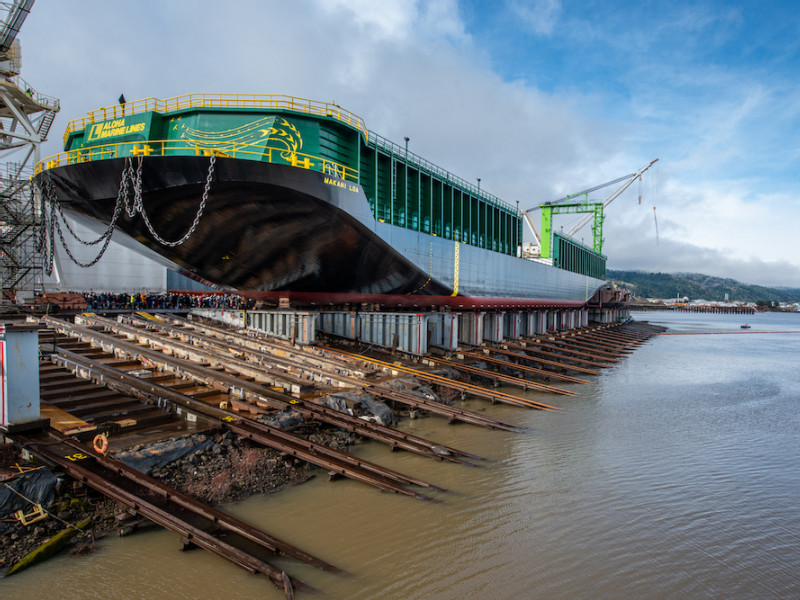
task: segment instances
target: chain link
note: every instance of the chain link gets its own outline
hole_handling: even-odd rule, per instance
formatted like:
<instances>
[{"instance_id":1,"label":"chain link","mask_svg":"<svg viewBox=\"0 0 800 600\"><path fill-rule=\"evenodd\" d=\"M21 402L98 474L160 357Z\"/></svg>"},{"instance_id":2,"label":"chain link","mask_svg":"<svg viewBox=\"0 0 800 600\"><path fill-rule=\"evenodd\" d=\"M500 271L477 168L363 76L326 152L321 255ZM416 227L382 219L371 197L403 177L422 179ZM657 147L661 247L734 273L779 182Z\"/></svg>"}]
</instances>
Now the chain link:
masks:
<instances>
[{"instance_id":1,"label":"chain link","mask_svg":"<svg viewBox=\"0 0 800 600\"><path fill-rule=\"evenodd\" d=\"M194 219L189 229L180 240L171 242L163 239L154 229L144 209L141 198L141 156L140 161L135 193L135 203L137 209L140 213L147 228L156 241L165 246L170 247L174 247L182 244L195 232L206 206L214 171L215 161L215 156L212 152L203 193L199 207Z\"/></svg>"},{"instance_id":2,"label":"chain link","mask_svg":"<svg viewBox=\"0 0 800 600\"><path fill-rule=\"evenodd\" d=\"M61 243L69 258L78 266L84 268L88 268L94 266L102 257L107 249L112 237L111 235L106 236L104 244L95 258L87 263L82 262L73 255L65 239L59 222L57 219L53 219L53 221Z\"/></svg>"},{"instance_id":3,"label":"chain link","mask_svg":"<svg viewBox=\"0 0 800 600\"><path fill-rule=\"evenodd\" d=\"M54 185L48 170L43 189L39 187L40 194L42 195L43 215L42 232L39 239L37 251L41 251L46 241L48 246L47 251L45 272L48 276L52 274L55 249L55 234L57 233L63 247L70 258L76 265L86 268L90 267L97 263L104 254L109 244L122 207L127 205L129 169L129 159L126 159L113 215L110 223L105 232L95 240L88 241L80 238L70 225L57 198ZM60 216L70 235L82 245L91 246L104 242L102 247L95 258L87 263L78 260L72 253L69 248L59 221L58 216ZM50 209L49 219L47 213L48 205Z\"/></svg>"},{"instance_id":4,"label":"chain link","mask_svg":"<svg viewBox=\"0 0 800 600\"><path fill-rule=\"evenodd\" d=\"M125 185L125 195L126 213L129 218L134 218L141 204L141 183L142 157L140 156L138 162L138 166L136 172L136 177L134 179L132 159L128 157L126 163L126 168L123 173L123 178ZM128 191L127 187L129 182L133 183L134 191L134 197L133 202L128 203Z\"/></svg>"},{"instance_id":5,"label":"chain link","mask_svg":"<svg viewBox=\"0 0 800 600\"><path fill-rule=\"evenodd\" d=\"M61 203L57 201L53 202L55 195L53 183L49 179L49 172L48 174L48 184L50 188L51 205L55 206L62 221L73 238L82 245L87 246L93 246L105 241L112 234L119 216L122 208L126 204L127 188L127 181L123 178L112 218L105 232L96 239L91 241L87 241L80 238L70 225L68 220L64 214Z\"/></svg>"},{"instance_id":6,"label":"chain link","mask_svg":"<svg viewBox=\"0 0 800 600\"><path fill-rule=\"evenodd\" d=\"M44 268L47 275L51 275L53 270L53 256L52 241L54 233L50 224L52 219L48 219L47 209L48 205L42 202L42 220L38 230L38 234L35 243L35 251L40 252L44 251L46 246L46 257ZM34 185L38 188L38 184L35 183Z\"/></svg>"},{"instance_id":7,"label":"chain link","mask_svg":"<svg viewBox=\"0 0 800 600\"><path fill-rule=\"evenodd\" d=\"M216 156L212 153L200 205L191 226L181 239L171 242L163 239L154 229L144 209L142 198L142 175L143 157L139 156L135 171L131 157L126 157L113 213L107 229L95 240L83 240L72 228L64 213L55 191L55 187L48 171L44 185L35 180L35 185L42 197L42 221L36 241L36 251L41 252L47 245L47 250L45 271L48 276L52 274L55 249L55 239L56 233L69 258L78 266L88 268L96 264L104 254L109 245L119 217L123 209L128 217L133 218L138 212L154 239L164 246L173 247L183 244L195 231L206 207L214 172ZM88 262L82 262L74 256L69 247L61 226L62 221L70 235L82 245L91 246L104 243L95 258ZM133 188L133 198L129 200L131 183Z\"/></svg>"}]
</instances>

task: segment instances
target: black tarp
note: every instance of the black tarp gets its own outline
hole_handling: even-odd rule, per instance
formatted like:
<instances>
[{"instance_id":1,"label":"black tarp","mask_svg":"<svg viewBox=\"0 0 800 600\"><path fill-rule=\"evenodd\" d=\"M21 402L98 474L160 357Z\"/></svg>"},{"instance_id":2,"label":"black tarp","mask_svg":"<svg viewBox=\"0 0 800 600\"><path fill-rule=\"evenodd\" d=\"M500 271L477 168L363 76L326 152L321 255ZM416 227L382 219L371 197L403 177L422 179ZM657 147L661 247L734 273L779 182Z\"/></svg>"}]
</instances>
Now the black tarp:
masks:
<instances>
[{"instance_id":1,"label":"black tarp","mask_svg":"<svg viewBox=\"0 0 800 600\"><path fill-rule=\"evenodd\" d=\"M58 482L57 477L48 469L44 467L29 471L17 477L0 485L0 518L4 518L21 509L27 514L35 504L40 504L44 507L48 507L55 501L55 489Z\"/></svg>"},{"instance_id":2,"label":"black tarp","mask_svg":"<svg viewBox=\"0 0 800 600\"><path fill-rule=\"evenodd\" d=\"M200 435L174 440L169 440L155 443L136 451L123 451L114 453L114 458L139 471L148 475L164 466L189 454L207 448L213 444L213 440L205 435Z\"/></svg>"},{"instance_id":3,"label":"black tarp","mask_svg":"<svg viewBox=\"0 0 800 600\"><path fill-rule=\"evenodd\" d=\"M295 410L290 408L284 410L269 416L259 415L258 420L268 425L284 430L290 430L303 424L304 420L302 414Z\"/></svg>"},{"instance_id":4,"label":"black tarp","mask_svg":"<svg viewBox=\"0 0 800 600\"><path fill-rule=\"evenodd\" d=\"M353 415L353 411L348 409L347 403L348 401L355 406L360 405L361 412L358 416L362 416L364 412L377 418L380 423L386 425L391 425L395 420L392 410L384 403L374 398L363 391L351 391L347 392L338 392L324 396L324 401L325 405L336 410Z\"/></svg>"}]
</instances>

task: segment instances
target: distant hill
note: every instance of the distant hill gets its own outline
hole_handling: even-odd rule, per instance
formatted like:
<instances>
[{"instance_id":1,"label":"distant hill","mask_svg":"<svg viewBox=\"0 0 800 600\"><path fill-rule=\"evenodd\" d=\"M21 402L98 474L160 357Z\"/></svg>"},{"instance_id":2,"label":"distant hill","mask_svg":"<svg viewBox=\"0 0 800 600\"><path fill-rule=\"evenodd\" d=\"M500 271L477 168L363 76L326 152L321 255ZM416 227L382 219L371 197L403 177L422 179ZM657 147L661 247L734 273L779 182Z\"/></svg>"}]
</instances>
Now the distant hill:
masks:
<instances>
[{"instance_id":1,"label":"distant hill","mask_svg":"<svg viewBox=\"0 0 800 600\"><path fill-rule=\"evenodd\" d=\"M791 288L772 288L741 283L735 280L691 273L652 273L640 271L607 270L606 278L620 287L630 290L634 296L666 299L686 296L691 299L703 299L711 301L724 301L727 292L730 301L737 302L796 302L800 301L800 290Z\"/></svg>"},{"instance_id":2,"label":"distant hill","mask_svg":"<svg viewBox=\"0 0 800 600\"><path fill-rule=\"evenodd\" d=\"M800 288L778 287L774 289L776 289L782 292L783 292L795 295L799 297L800 297Z\"/></svg>"}]
</instances>

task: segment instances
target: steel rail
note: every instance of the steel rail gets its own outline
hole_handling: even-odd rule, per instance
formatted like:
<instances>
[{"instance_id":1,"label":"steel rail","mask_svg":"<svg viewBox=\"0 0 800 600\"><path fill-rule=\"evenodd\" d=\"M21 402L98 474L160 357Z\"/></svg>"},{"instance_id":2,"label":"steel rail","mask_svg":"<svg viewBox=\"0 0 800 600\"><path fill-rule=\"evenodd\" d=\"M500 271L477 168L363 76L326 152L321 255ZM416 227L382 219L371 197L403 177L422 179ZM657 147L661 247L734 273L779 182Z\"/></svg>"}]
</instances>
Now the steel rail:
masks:
<instances>
[{"instance_id":1,"label":"steel rail","mask_svg":"<svg viewBox=\"0 0 800 600\"><path fill-rule=\"evenodd\" d=\"M525 430L525 427L516 425L496 419L482 416L478 413L426 399L409 392L404 392L380 385L374 385L366 388L369 393L387 401L395 401L446 417L451 422L457 421L518 433Z\"/></svg>"},{"instance_id":2,"label":"steel rail","mask_svg":"<svg viewBox=\"0 0 800 600\"><path fill-rule=\"evenodd\" d=\"M632 338L619 332L606 330L597 330L590 333L585 336L589 339L606 343L623 348L633 350L647 340L636 338Z\"/></svg>"},{"instance_id":3,"label":"steel rail","mask_svg":"<svg viewBox=\"0 0 800 600\"><path fill-rule=\"evenodd\" d=\"M524 427L472 411L444 404L410 393L397 390L384 385L375 383L371 384L356 377L335 373L329 375L339 381L357 387L362 387L372 395L378 395L385 400L391 400L426 410L434 414L448 418L451 422L456 421L514 432L523 431ZM185 321L191 327L200 330L214 332L210 335L222 336L232 341L238 341L248 346L270 347L279 352L299 354L306 358L312 358L331 365L334 369L351 368L347 363L340 360L331 360L316 353L312 354L309 350L299 349L281 342L264 339L261 334L248 335L206 324L200 324L172 316L171 320L181 323Z\"/></svg>"},{"instance_id":4,"label":"steel rail","mask_svg":"<svg viewBox=\"0 0 800 600\"><path fill-rule=\"evenodd\" d=\"M532 389L543 392L561 395L570 396L577 395L573 391L535 382L519 377L504 374L461 362L437 357L428 357L429 361L480 377L488 378L503 382L509 385L520 387L525 390ZM483 360L487 357L480 355L476 355L472 353L466 353L463 355ZM507 366L512 363L504 362L503 364Z\"/></svg>"},{"instance_id":5,"label":"steel rail","mask_svg":"<svg viewBox=\"0 0 800 600\"><path fill-rule=\"evenodd\" d=\"M253 440L326 469L384 490L428 500L430 498L404 486L410 484L441 491L447 491L434 485L353 456L259 422L247 419L231 411L209 405L156 383L148 382L93 361L95 372L105 373L109 385L112 380L121 381L157 398L162 398L180 406L224 423L233 430L235 422L249 422L251 427L244 433ZM89 329L74 325L49 317L43 317L50 327L61 328L79 335L102 340L107 344L117 343L119 350L126 346L128 352L134 355L150 356L156 360L166 358L163 354L136 346ZM72 360L77 362L78 355L73 355ZM253 427L258 430L259 435L255 435ZM217 376L223 374L209 370ZM84 362L92 360L81 357Z\"/></svg>"},{"instance_id":6,"label":"steel rail","mask_svg":"<svg viewBox=\"0 0 800 600\"><path fill-rule=\"evenodd\" d=\"M639 346L637 345L632 345L615 338L611 338L603 335L591 334L582 339L587 343L594 344L600 348L613 349L623 353L630 354Z\"/></svg>"},{"instance_id":7,"label":"steel rail","mask_svg":"<svg viewBox=\"0 0 800 600\"><path fill-rule=\"evenodd\" d=\"M343 381L338 374L327 372L318 367L314 369L295 360L243 346L229 336L221 336L190 329L184 326L149 320L127 318L127 326L134 327L137 331L148 330L154 330L168 335L192 346L204 348L218 357L220 351L225 355L230 355L263 367L267 360L270 365L277 365L283 374L278 378L283 378L292 383L307 385L307 381L302 379L290 370L302 371L313 375L323 375L332 380ZM105 319L101 322L115 328L114 322ZM276 376L275 372L270 368L270 374ZM98 321L102 318L97 317Z\"/></svg>"},{"instance_id":8,"label":"steel rail","mask_svg":"<svg viewBox=\"0 0 800 600\"><path fill-rule=\"evenodd\" d=\"M296 559L326 571L343 574L344 571L267 533L223 512L197 500L121 462L94 452L94 456L103 466L116 470L117 474L142 486L179 506L203 517L215 524L275 553ZM72 439L65 439L64 443L83 453L88 447Z\"/></svg>"},{"instance_id":9,"label":"steel rail","mask_svg":"<svg viewBox=\"0 0 800 600\"><path fill-rule=\"evenodd\" d=\"M585 334L580 336L574 335L563 335L551 341L555 343L562 343L567 345L571 348L576 348L593 352L601 352L612 355L616 357L623 357L632 353L632 351L597 342L588 338Z\"/></svg>"},{"instance_id":10,"label":"steel rail","mask_svg":"<svg viewBox=\"0 0 800 600\"><path fill-rule=\"evenodd\" d=\"M382 424L372 423L346 413L329 408L317 403L304 401L267 388L257 383L243 381L233 376L214 372L210 375L215 381L240 390L249 392L257 398L262 399L279 408L283 409L290 406L306 417L330 424L389 445L394 449L402 449L425 456L471 466L476 466L457 457L460 456L479 460L483 458L416 436L403 433ZM207 380L209 375L205 368L195 370L190 364L185 370ZM224 365L228 368L235 369L236 365L227 360ZM363 388L363 382L357 381L356 385ZM166 345L164 340L158 339L158 343ZM112 321L106 325L116 328ZM214 360L213 356L208 356L210 361Z\"/></svg>"},{"instance_id":11,"label":"steel rail","mask_svg":"<svg viewBox=\"0 0 800 600\"><path fill-rule=\"evenodd\" d=\"M523 339L518 342L513 343L506 341L502 345L511 350L517 349L524 350L528 350L531 346L541 348L547 350L551 350L554 354L577 359L582 358L587 358L589 362L598 361L604 364L611 363L619 363L620 359L609 355L605 356L577 350L573 350L567 349L554 343L545 342L535 338Z\"/></svg>"},{"instance_id":12,"label":"steel rail","mask_svg":"<svg viewBox=\"0 0 800 600\"><path fill-rule=\"evenodd\" d=\"M441 376L379 360L362 355L348 352L324 346L316 345L315 347L326 352L347 356L365 362L382 366L383 368L413 375L418 378L480 397L487 399L491 401L546 410L561 410L556 407L500 392L488 390L475 385L455 381Z\"/></svg>"},{"instance_id":13,"label":"steel rail","mask_svg":"<svg viewBox=\"0 0 800 600\"><path fill-rule=\"evenodd\" d=\"M460 456L474 460L485 460L485 458L472 454L410 434L402 432L378 423L372 423L359 418L322 405L301 401L293 406L308 418L321 421L356 434L388 444L393 449L401 449L425 456L436 458L470 466L477 466L472 463L458 458Z\"/></svg>"},{"instance_id":14,"label":"steel rail","mask_svg":"<svg viewBox=\"0 0 800 600\"><path fill-rule=\"evenodd\" d=\"M488 362L500 366L517 369L523 372L544 377L556 379L564 382L582 384L590 384L590 381L556 372L529 366L518 362L512 362L494 357L489 353L494 352L524 361L534 362L538 362L535 356L526 355L495 348L482 348L481 351L477 351L465 353L464 356Z\"/></svg>"},{"instance_id":15,"label":"steel rail","mask_svg":"<svg viewBox=\"0 0 800 600\"><path fill-rule=\"evenodd\" d=\"M360 434L392 445L396 443L414 441L415 437L379 424L370 424L360 419L315 403L291 398L272 390L259 388L263 394L279 402L290 402L295 408L308 410L314 413L313 417L343 428L358 427ZM382 390L381 397L396 400L405 404L411 403L452 419L512 431L521 431L518 426L462 409L458 409L420 398L418 402L409 402L408 395L401 395L400 391L378 384L371 385L360 379L335 373L325 373L328 377L341 383L351 385L355 388L360 388L371 394L373 390ZM416 438L416 442L424 454L431 455L430 448L436 446L438 450L445 448L451 454L480 460L483 458L421 438ZM248 350L247 354L252 353L258 359L272 357L271 353L265 355L253 350ZM455 460L442 455L438 451L431 453L434 457L447 460ZM380 435L385 435L387 440L375 435L376 430ZM256 384L247 384L247 388L255 388ZM220 331L219 336L229 332ZM332 361L322 358L325 362L332 363ZM285 347L280 349L288 351ZM318 358L315 354L311 357Z\"/></svg>"},{"instance_id":16,"label":"steel rail","mask_svg":"<svg viewBox=\"0 0 800 600\"><path fill-rule=\"evenodd\" d=\"M582 373L598 376L600 372L590 368L589 365L601 368L609 368L609 364L597 363L574 357L563 356L564 360L578 362L578 365L551 360L545 357L558 358L562 356L552 351L544 351L513 344L507 348L487 347L481 348L484 354L491 353L499 354L524 361L550 365L563 368L563 370L569 370L576 366L580 368ZM575 383L587 383L589 381L567 375L561 372L551 371L530 367L535 372L557 379ZM482 356L476 351L468 354L472 356ZM504 361L495 358L494 360Z\"/></svg>"},{"instance_id":17,"label":"steel rail","mask_svg":"<svg viewBox=\"0 0 800 600\"><path fill-rule=\"evenodd\" d=\"M535 389L552 393L567 395L574 395L574 392L564 390L551 386L544 385L514 377L506 376L467 365L448 361L441 359L429 357L429 360L434 360L455 368L467 371L471 373L493 378L502 381L511 385L516 385L528 389ZM204 348L207 348L207 343L218 348L230 349L228 346L218 340L208 341L200 338L197 333L190 337L190 341L198 340ZM163 324L153 323L152 326L162 332L171 333L171 329ZM151 327L151 323L147 321L139 321L141 327L131 326L138 329ZM107 320L103 320L110 326L114 328L118 328L118 326ZM244 349L238 352L245 353ZM94 320L99 321L95 316ZM120 330L126 330L120 327ZM177 333L174 335L181 335Z\"/></svg>"},{"instance_id":18,"label":"steel rail","mask_svg":"<svg viewBox=\"0 0 800 600\"><path fill-rule=\"evenodd\" d=\"M39 441L24 435L15 435L15 442L46 462L57 466L75 479L111 498L124 504L138 513L181 536L192 543L234 563L253 573L263 573L277 586L283 586L284 572L246 551L229 542L225 542L196 524L190 523L179 515L155 503L156 498L164 503L172 501L169 496L147 494L156 486L144 485L126 477L119 461L99 455L80 444L70 443L62 436L50 431L48 440ZM59 455L54 449L54 444L60 444L69 448L78 449L78 453ZM312 587L294 578L290 578L292 587L303 590L314 591ZM138 491L125 486L126 482L142 489ZM207 526L216 526L212 519ZM84 466L85 461L94 467Z\"/></svg>"},{"instance_id":19,"label":"steel rail","mask_svg":"<svg viewBox=\"0 0 800 600\"><path fill-rule=\"evenodd\" d=\"M212 406L165 386L143 380L93 360L65 350L58 350L59 354L70 362L104 376L104 383L110 387L121 384L124 388L129 386L152 395L154 399L163 399L196 413L219 422L232 431L285 454L293 456L352 479L367 483L384 491L390 491L426 500L430 498L404 487L407 483L442 491L447 491L418 479L409 477L395 471L353 456L259 422L248 419L230 411ZM249 424L245 429L241 424Z\"/></svg>"},{"instance_id":20,"label":"steel rail","mask_svg":"<svg viewBox=\"0 0 800 600\"><path fill-rule=\"evenodd\" d=\"M328 372L341 370L347 363L312 354L301 347L297 347L289 342L275 337L267 338L263 332L252 330L235 330L221 326L217 326L204 321L191 320L175 315L167 315L168 320L174 324L186 328L195 330L218 339L223 339L227 342L233 342L240 346L253 350L266 353L273 357L284 358L280 355L300 357L304 360L313 360L318 363L317 368Z\"/></svg>"},{"instance_id":21,"label":"steel rail","mask_svg":"<svg viewBox=\"0 0 800 600\"><path fill-rule=\"evenodd\" d=\"M590 340L589 339L582 336L579 338L570 338L570 341L576 341L580 340L580 342L587 342ZM601 343L601 347L609 347L606 345ZM616 351L620 351L617 346L616 348L615 346ZM604 368L607 365L603 365ZM591 343L595 343L597 342L593 342Z\"/></svg>"},{"instance_id":22,"label":"steel rail","mask_svg":"<svg viewBox=\"0 0 800 600\"><path fill-rule=\"evenodd\" d=\"M227 425L231 430L254 441L261 442L271 446L286 454L326 468L333 473L370 484L383 490L408 495L420 500L432 500L432 498L406 488L401 484L414 485L445 493L447 490L417 478L411 477L351 455L305 439L295 435L250 419L240 419Z\"/></svg>"},{"instance_id":23,"label":"steel rail","mask_svg":"<svg viewBox=\"0 0 800 600\"><path fill-rule=\"evenodd\" d=\"M406 476L386 468L353 456L259 422L248 419L230 411L212 406L165 386L143 380L70 351L59 349L58 353L65 359L66 364L75 364L102 376L106 385L113 388L121 385L123 390L132 387L142 392L151 394L153 398L166 400L183 408L219 422L226 428L263 445L273 448L286 455L293 456L353 479L367 483L384 491L390 491L426 500L430 498L406 488L404 484L413 484L441 491L447 491L424 481ZM242 423L251 425L243 428Z\"/></svg>"},{"instance_id":24,"label":"steel rail","mask_svg":"<svg viewBox=\"0 0 800 600\"><path fill-rule=\"evenodd\" d=\"M517 353L513 353L499 349L491 349L491 351L496 351L499 353L504 354L518 358L525 359L529 361L544 365L548 365L561 368L565 370L569 370L590 375L599 375L600 372L590 368L577 365L568 364L533 355L522 355ZM477 356L474 352L470 353L467 353L468 356Z\"/></svg>"},{"instance_id":25,"label":"steel rail","mask_svg":"<svg viewBox=\"0 0 800 600\"><path fill-rule=\"evenodd\" d=\"M503 344L503 347L490 347L489 350L509 355L524 356L539 356L558 361L566 361L558 363L567 368L576 365L584 368L593 369L600 369L609 368L613 366L609 361L599 360L595 357L590 358L583 356L578 356L553 349L556 346L550 347L545 347L541 345L533 344L525 345L513 343L511 344ZM520 355L519 352L525 352Z\"/></svg>"}]
</instances>

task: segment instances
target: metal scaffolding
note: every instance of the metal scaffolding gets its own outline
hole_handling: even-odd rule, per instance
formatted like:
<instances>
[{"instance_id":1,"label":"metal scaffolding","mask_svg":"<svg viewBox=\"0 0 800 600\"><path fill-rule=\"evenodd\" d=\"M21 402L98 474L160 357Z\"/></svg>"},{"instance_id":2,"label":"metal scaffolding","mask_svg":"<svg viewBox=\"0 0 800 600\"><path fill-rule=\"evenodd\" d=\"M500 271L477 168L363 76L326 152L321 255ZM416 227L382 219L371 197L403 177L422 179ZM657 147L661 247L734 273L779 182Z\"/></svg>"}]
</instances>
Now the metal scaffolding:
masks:
<instances>
[{"instance_id":1,"label":"metal scaffolding","mask_svg":"<svg viewBox=\"0 0 800 600\"><path fill-rule=\"evenodd\" d=\"M0 240L2 246L0 269L0 280L2 284L1 306L15 302L19 295L27 299L42 282L44 255L37 246L42 218L41 201L31 182L34 167L40 158L40 145L46 139L60 104L58 99L41 94L20 77L21 55L19 43L15 38L33 4L33 0L17 0L13 2L0 2Z\"/></svg>"}]
</instances>

